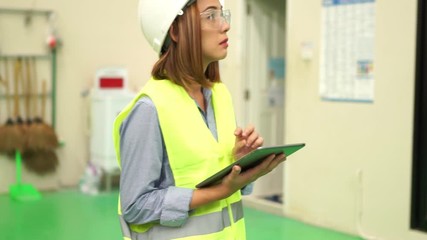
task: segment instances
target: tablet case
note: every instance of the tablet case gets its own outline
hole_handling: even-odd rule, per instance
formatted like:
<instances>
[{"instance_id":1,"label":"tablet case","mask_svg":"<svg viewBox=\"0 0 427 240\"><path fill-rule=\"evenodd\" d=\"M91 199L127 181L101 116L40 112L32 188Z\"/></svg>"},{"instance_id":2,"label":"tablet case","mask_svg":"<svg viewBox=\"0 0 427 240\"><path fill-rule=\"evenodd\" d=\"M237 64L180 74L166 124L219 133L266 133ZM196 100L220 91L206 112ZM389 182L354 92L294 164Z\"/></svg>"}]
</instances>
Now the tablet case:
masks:
<instances>
[{"instance_id":1,"label":"tablet case","mask_svg":"<svg viewBox=\"0 0 427 240\"><path fill-rule=\"evenodd\" d=\"M251 152L218 172L196 185L196 188L200 188L207 187L214 185L231 172L231 170L234 165L238 165L242 168L242 172L261 163L263 159L272 154L278 154L285 153L286 157L288 157L292 154L300 149L305 146L305 143L298 143L296 144L291 144L278 146L266 147L261 147Z\"/></svg>"}]
</instances>

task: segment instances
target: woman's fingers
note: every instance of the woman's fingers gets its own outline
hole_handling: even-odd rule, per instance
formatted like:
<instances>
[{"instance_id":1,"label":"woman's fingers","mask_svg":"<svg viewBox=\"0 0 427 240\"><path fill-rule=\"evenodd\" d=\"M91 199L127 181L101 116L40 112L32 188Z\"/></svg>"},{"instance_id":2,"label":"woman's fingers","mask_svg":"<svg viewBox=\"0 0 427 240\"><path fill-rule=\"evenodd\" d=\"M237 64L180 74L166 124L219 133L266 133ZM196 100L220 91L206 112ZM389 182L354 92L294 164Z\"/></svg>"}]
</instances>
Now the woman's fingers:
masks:
<instances>
[{"instance_id":1,"label":"woman's fingers","mask_svg":"<svg viewBox=\"0 0 427 240\"><path fill-rule=\"evenodd\" d=\"M236 137L240 137L241 136L243 132L242 128L238 127L237 127L234 133L234 134Z\"/></svg>"},{"instance_id":2,"label":"woman's fingers","mask_svg":"<svg viewBox=\"0 0 427 240\"><path fill-rule=\"evenodd\" d=\"M285 154L281 153L283 154L276 155L274 159L273 159L268 167L270 170L271 171L276 168L279 164L286 160L286 158Z\"/></svg>"},{"instance_id":3,"label":"woman's fingers","mask_svg":"<svg viewBox=\"0 0 427 240\"><path fill-rule=\"evenodd\" d=\"M249 169L242 172L241 167L237 165L233 166L231 173L224 179L223 184L228 185L228 188L233 190L239 189L244 186L256 180L262 176L270 172L275 169L278 165L286 159L284 154L277 155L273 154L265 158L262 163L255 167Z\"/></svg>"},{"instance_id":4,"label":"woman's fingers","mask_svg":"<svg viewBox=\"0 0 427 240\"><path fill-rule=\"evenodd\" d=\"M232 176L233 178L237 177L240 173L241 171L241 167L237 165L235 165L234 167L233 165L232 172Z\"/></svg>"},{"instance_id":5,"label":"woman's fingers","mask_svg":"<svg viewBox=\"0 0 427 240\"><path fill-rule=\"evenodd\" d=\"M241 138L246 140L245 145L246 143L246 147L252 148L255 149L263 145L263 139L255 129L254 125L250 124L246 127L246 128L242 130Z\"/></svg>"},{"instance_id":6,"label":"woman's fingers","mask_svg":"<svg viewBox=\"0 0 427 240\"><path fill-rule=\"evenodd\" d=\"M246 145L247 146L252 148L255 149L262 146L264 142L264 140L261 136L260 137L257 133L256 136L251 137L247 140Z\"/></svg>"},{"instance_id":7,"label":"woman's fingers","mask_svg":"<svg viewBox=\"0 0 427 240\"><path fill-rule=\"evenodd\" d=\"M258 178L272 171L273 170L281 163L286 159L285 155L283 153L277 155L273 154L267 157L259 166L260 169L257 170L259 170L257 178Z\"/></svg>"},{"instance_id":8,"label":"woman's fingers","mask_svg":"<svg viewBox=\"0 0 427 240\"><path fill-rule=\"evenodd\" d=\"M246 138L252 134L255 130L255 129L254 125L250 124L248 124L246 128L243 130L242 135L242 136Z\"/></svg>"}]
</instances>

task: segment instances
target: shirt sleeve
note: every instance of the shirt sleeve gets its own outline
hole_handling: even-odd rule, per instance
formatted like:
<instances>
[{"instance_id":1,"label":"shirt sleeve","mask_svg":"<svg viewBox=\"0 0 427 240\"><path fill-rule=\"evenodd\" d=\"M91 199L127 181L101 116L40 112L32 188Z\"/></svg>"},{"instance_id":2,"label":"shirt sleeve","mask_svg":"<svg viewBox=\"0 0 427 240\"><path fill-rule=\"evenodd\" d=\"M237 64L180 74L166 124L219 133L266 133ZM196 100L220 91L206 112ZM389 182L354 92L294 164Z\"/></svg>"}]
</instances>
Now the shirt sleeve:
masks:
<instances>
[{"instance_id":1,"label":"shirt sleeve","mask_svg":"<svg viewBox=\"0 0 427 240\"><path fill-rule=\"evenodd\" d=\"M121 139L120 145L121 163L120 194L122 214L124 218L128 223L135 224L142 224L152 222L160 223L162 225L175 227L183 225L188 218L190 201L192 196L193 190L184 188L175 187L174 179L170 167L161 132L156 109L152 101L148 97L144 97L138 101L129 115L123 122L120 129Z\"/></svg>"},{"instance_id":2,"label":"shirt sleeve","mask_svg":"<svg viewBox=\"0 0 427 240\"><path fill-rule=\"evenodd\" d=\"M254 183L251 183L247 185L241 189L241 194L244 195L250 195L253 191L253 189Z\"/></svg>"}]
</instances>

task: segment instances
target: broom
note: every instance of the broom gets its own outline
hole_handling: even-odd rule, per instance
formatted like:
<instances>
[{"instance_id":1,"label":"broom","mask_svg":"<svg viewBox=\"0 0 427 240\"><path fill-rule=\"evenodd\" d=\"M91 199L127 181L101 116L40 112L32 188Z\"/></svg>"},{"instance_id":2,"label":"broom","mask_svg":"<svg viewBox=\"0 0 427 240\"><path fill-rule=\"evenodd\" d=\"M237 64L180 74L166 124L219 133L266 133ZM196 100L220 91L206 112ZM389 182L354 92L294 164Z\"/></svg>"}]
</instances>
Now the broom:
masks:
<instances>
[{"instance_id":1,"label":"broom","mask_svg":"<svg viewBox=\"0 0 427 240\"><path fill-rule=\"evenodd\" d=\"M3 139L4 133L4 129L7 128L3 125L1 126L0 127L0 139ZM0 74L0 86L3 86L4 85L4 81L2 76ZM0 113L2 114L1 111ZM1 150L0 152L1 154Z\"/></svg>"},{"instance_id":2,"label":"broom","mask_svg":"<svg viewBox=\"0 0 427 240\"><path fill-rule=\"evenodd\" d=\"M35 171L30 167L28 167L28 162L33 162L33 158L37 157L36 156L36 153L28 143L28 138L29 140L32 136L32 132L34 131L31 131L33 125L30 113L30 98L32 97L30 93L31 85L31 77L30 62L28 57L24 59L26 71L26 84L21 84L22 86L22 91L24 96L25 114L27 118L26 121L26 127L27 125L25 138L27 143L25 148L22 153L22 159L27 168L30 170ZM23 80L22 83L24 82Z\"/></svg>"},{"instance_id":3,"label":"broom","mask_svg":"<svg viewBox=\"0 0 427 240\"><path fill-rule=\"evenodd\" d=\"M27 117L26 122L28 128L27 129L27 134L28 136L28 131L32 123L32 119L30 110L31 86L31 72L30 59L28 58L27 57L25 62L26 68L26 85L22 84L22 87L24 95L25 100L26 116Z\"/></svg>"},{"instance_id":4,"label":"broom","mask_svg":"<svg viewBox=\"0 0 427 240\"><path fill-rule=\"evenodd\" d=\"M5 124L2 129L1 137L2 141L0 141L0 152L10 154L10 153L14 154L14 151L19 150L23 148L24 142L22 136L22 132L20 128L13 120L11 116L11 110L10 97L9 84L8 80L9 78L9 74L7 60L5 60L5 78L3 82L6 92L6 101L7 113L8 117ZM15 100L15 111L16 113L17 104Z\"/></svg>"},{"instance_id":5,"label":"broom","mask_svg":"<svg viewBox=\"0 0 427 240\"><path fill-rule=\"evenodd\" d=\"M30 134L28 136L27 143L29 148L35 150L39 149L46 150L51 150L57 148L59 145L58 137L52 127L44 122L46 102L46 82L45 79L42 83L42 106L41 117L37 116L33 121L33 123L29 129ZM33 82L37 85L36 79L36 75L34 73ZM37 112L37 104L32 103L34 104L34 111ZM35 63L33 60L33 64L32 68L35 73Z\"/></svg>"},{"instance_id":6,"label":"broom","mask_svg":"<svg viewBox=\"0 0 427 240\"><path fill-rule=\"evenodd\" d=\"M30 184L26 184L22 183L22 158L20 152L20 148L24 146L22 134L22 129L17 125L9 118L6 124L7 134L5 134L7 138L5 142L11 143L12 147L9 149L9 153L13 153L14 155L16 166L16 183L9 186L9 194L11 198L16 201L29 201L41 199L41 195L34 186ZM17 85L19 81L20 63L18 60L15 64L15 115L19 116L19 103L18 98ZM8 89L9 89L7 79L5 83L7 95L7 99L10 95ZM8 68L7 63L5 60L6 70L6 75L8 75ZM10 113L10 108L7 102L8 110Z\"/></svg>"},{"instance_id":7,"label":"broom","mask_svg":"<svg viewBox=\"0 0 427 240\"><path fill-rule=\"evenodd\" d=\"M27 139L26 149L32 150L39 149L39 145L38 138L39 134L38 127L37 128L38 123L35 123L32 118L30 110L31 108L32 98L34 97L36 98L37 91L37 87L34 89L31 88L32 82L32 75L34 70L32 69L30 60L28 57L26 61L27 77L27 82L25 92L25 103L27 119L27 126L28 124L26 140ZM36 103L37 99L34 99L33 103L33 107L34 111L37 111L37 108ZM25 155L25 152L22 154Z\"/></svg>"},{"instance_id":8,"label":"broom","mask_svg":"<svg viewBox=\"0 0 427 240\"><path fill-rule=\"evenodd\" d=\"M35 120L31 127L33 133L29 135L32 137L32 141L37 138L41 140L44 144L39 146L36 148L28 149L24 152L23 157L25 160L25 165L27 169L36 173L40 175L44 175L55 171L59 163L59 161L54 149L58 146L55 142L57 143L57 139L55 133L51 127L43 122L42 118L38 118L41 120ZM43 81L42 88L42 102L43 100L42 109L42 116L44 117L45 106L46 86L46 81ZM54 143L52 140L52 135L55 136L54 140L56 140ZM34 147L35 143L29 144L29 145Z\"/></svg>"},{"instance_id":9,"label":"broom","mask_svg":"<svg viewBox=\"0 0 427 240\"><path fill-rule=\"evenodd\" d=\"M37 117L29 127L27 132L28 136L28 142L26 151L24 151L23 156L24 162L27 169L40 175L44 175L55 171L57 167L59 162L56 154L54 150L59 144L55 133L51 127L43 122L46 102L46 81L42 81L42 118ZM37 106L36 101L33 102L35 111L37 111ZM33 73L35 70L35 64L33 61ZM28 82L29 88L32 83ZM34 82L36 78L34 76L33 80ZM30 71L30 67L26 70Z\"/></svg>"},{"instance_id":10,"label":"broom","mask_svg":"<svg viewBox=\"0 0 427 240\"><path fill-rule=\"evenodd\" d=\"M23 84L22 82L23 78L22 71L22 62L21 58L19 58L15 61L14 68L14 78L15 82L14 87L14 101L15 105L14 112L16 120L15 125L19 130L20 134L19 135L20 146L18 147L14 150L9 153L9 156L13 157L16 155L14 151L18 151L22 152L25 148L26 142L26 133L27 127L21 115L20 110L20 101L19 84Z\"/></svg>"},{"instance_id":11,"label":"broom","mask_svg":"<svg viewBox=\"0 0 427 240\"><path fill-rule=\"evenodd\" d=\"M19 151L16 151L15 159L16 161L16 183L9 186L9 194L12 199L16 201L32 201L41 199L41 195L38 191L34 186L30 184L26 184L22 183L22 157Z\"/></svg>"}]
</instances>

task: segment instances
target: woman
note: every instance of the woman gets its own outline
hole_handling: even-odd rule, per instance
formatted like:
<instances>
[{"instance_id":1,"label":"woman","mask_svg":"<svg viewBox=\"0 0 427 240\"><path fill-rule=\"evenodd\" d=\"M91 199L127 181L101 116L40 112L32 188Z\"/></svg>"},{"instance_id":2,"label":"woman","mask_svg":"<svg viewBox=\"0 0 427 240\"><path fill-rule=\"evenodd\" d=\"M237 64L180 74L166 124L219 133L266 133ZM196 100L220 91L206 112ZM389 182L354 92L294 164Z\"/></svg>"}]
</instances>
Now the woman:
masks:
<instances>
[{"instance_id":1,"label":"woman","mask_svg":"<svg viewBox=\"0 0 427 240\"><path fill-rule=\"evenodd\" d=\"M118 158L121 168L119 214L125 239L246 239L241 200L241 191L250 191L247 186L261 176L271 171L286 158L283 154L269 156L258 166L244 172L236 165L220 184L195 190L195 185L240 157L263 145L263 140L251 125L243 129L236 127L233 106L228 90L220 81L218 61L226 57L228 44L227 32L230 28L230 11L223 10L219 0L140 0L140 14L142 29L146 38L160 57L152 71L152 77L134 100L118 116L115 123L115 144Z\"/></svg>"}]
</instances>

